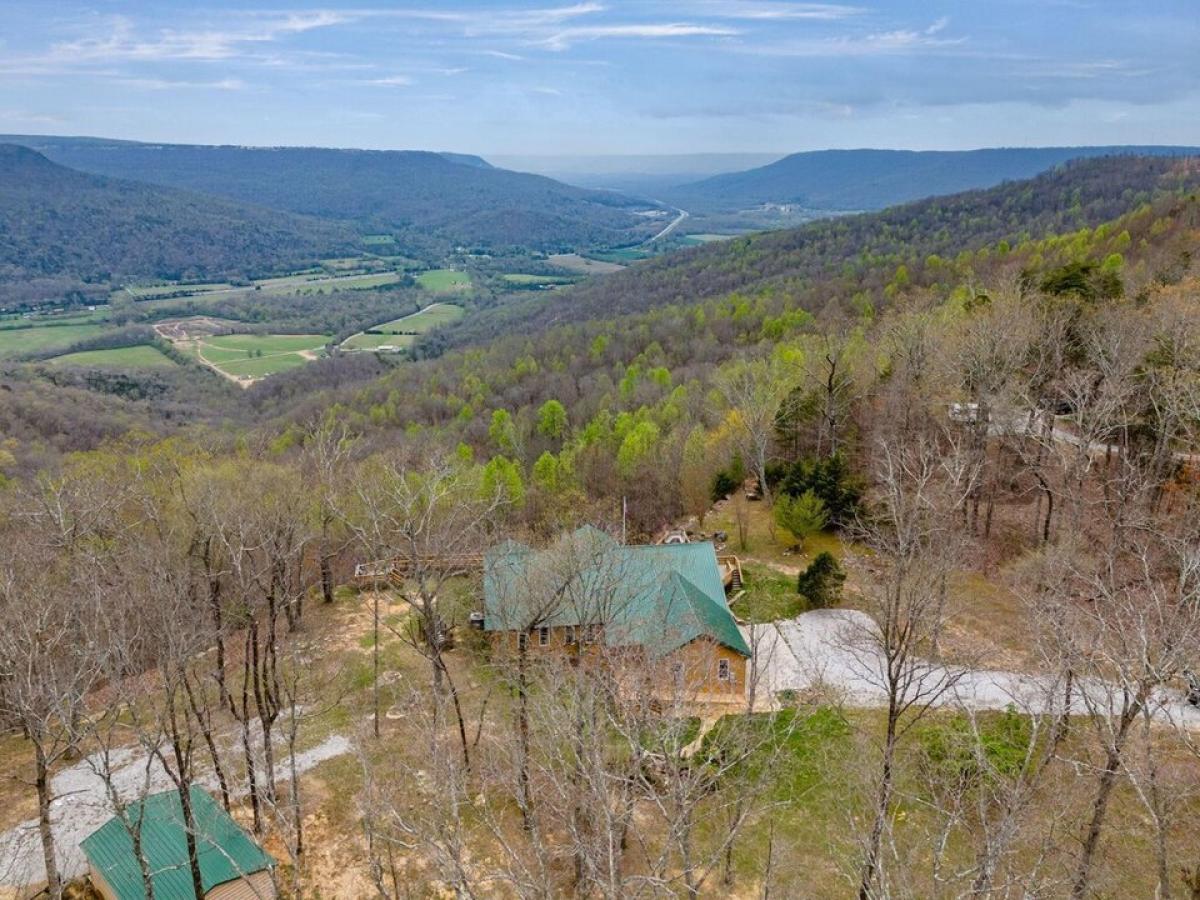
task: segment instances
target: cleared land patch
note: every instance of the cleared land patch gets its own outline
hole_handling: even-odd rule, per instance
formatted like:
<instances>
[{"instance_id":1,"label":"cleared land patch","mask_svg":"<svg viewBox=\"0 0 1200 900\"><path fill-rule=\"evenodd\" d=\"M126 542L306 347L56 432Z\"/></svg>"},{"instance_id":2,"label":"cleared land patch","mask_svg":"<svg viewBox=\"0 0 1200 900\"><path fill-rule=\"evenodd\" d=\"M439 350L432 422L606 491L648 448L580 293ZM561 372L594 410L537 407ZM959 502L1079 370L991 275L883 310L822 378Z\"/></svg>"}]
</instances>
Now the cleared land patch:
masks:
<instances>
[{"instance_id":1,"label":"cleared land patch","mask_svg":"<svg viewBox=\"0 0 1200 900\"><path fill-rule=\"evenodd\" d=\"M74 325L50 325L19 328L0 328L0 358L10 358L26 353L60 348L65 349L79 341L97 336L108 329L104 324L76 324Z\"/></svg>"},{"instance_id":2,"label":"cleared land patch","mask_svg":"<svg viewBox=\"0 0 1200 900\"><path fill-rule=\"evenodd\" d=\"M267 334L228 333L229 327L235 323L202 316L159 323L155 328L158 333L223 376L245 387L262 378L295 368L325 355L325 348L332 336L327 335Z\"/></svg>"},{"instance_id":3,"label":"cleared land patch","mask_svg":"<svg viewBox=\"0 0 1200 900\"><path fill-rule=\"evenodd\" d=\"M622 270L624 266L613 262L609 262L583 257L578 254L573 253L569 254L557 254L548 257L547 262L551 265L573 272L584 274L604 274Z\"/></svg>"},{"instance_id":4,"label":"cleared land patch","mask_svg":"<svg viewBox=\"0 0 1200 900\"><path fill-rule=\"evenodd\" d=\"M76 352L53 358L47 361L50 365L61 366L74 366L92 368L170 368L176 364L172 359L150 344L142 344L133 346L117 348Z\"/></svg>"},{"instance_id":5,"label":"cleared land patch","mask_svg":"<svg viewBox=\"0 0 1200 900\"><path fill-rule=\"evenodd\" d=\"M567 275L543 275L519 273L511 273L502 275L503 280L512 285L520 287L551 287L572 284L578 280L575 276Z\"/></svg>"},{"instance_id":6,"label":"cleared land patch","mask_svg":"<svg viewBox=\"0 0 1200 900\"><path fill-rule=\"evenodd\" d=\"M464 310L458 306L446 303L435 303L415 313L374 327L367 332L361 332L346 339L341 346L343 350L373 350L387 346L401 349L410 345L416 335L422 334L434 328L454 322L463 316Z\"/></svg>"},{"instance_id":7,"label":"cleared land patch","mask_svg":"<svg viewBox=\"0 0 1200 900\"><path fill-rule=\"evenodd\" d=\"M421 287L432 292L444 292L465 290L471 287L471 277L464 271L453 269L431 269L417 275L416 280Z\"/></svg>"}]
</instances>

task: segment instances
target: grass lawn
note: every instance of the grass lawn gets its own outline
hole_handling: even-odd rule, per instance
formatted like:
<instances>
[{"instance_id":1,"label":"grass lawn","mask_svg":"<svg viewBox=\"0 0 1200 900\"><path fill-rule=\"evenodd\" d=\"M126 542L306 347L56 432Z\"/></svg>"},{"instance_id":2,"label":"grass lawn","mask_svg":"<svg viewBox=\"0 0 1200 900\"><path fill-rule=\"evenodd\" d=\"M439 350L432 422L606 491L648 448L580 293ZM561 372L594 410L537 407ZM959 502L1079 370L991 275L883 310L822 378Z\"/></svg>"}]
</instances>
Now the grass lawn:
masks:
<instances>
[{"instance_id":1,"label":"grass lawn","mask_svg":"<svg viewBox=\"0 0 1200 900\"><path fill-rule=\"evenodd\" d=\"M762 565L743 563L744 592L730 607L740 620L755 623L773 622L792 618L808 610L808 603L797 591L796 578Z\"/></svg>"},{"instance_id":2,"label":"grass lawn","mask_svg":"<svg viewBox=\"0 0 1200 900\"><path fill-rule=\"evenodd\" d=\"M261 378L300 367L310 361L297 354L290 353L271 356L266 356L259 358L251 358L219 363L219 368L226 373L242 378Z\"/></svg>"},{"instance_id":3,"label":"grass lawn","mask_svg":"<svg viewBox=\"0 0 1200 900\"><path fill-rule=\"evenodd\" d=\"M748 523L746 546L740 543L733 501L724 501L705 520L705 528L709 530L724 531L728 534L727 552L793 569L806 567L818 553L827 551L840 560L844 552L843 542L837 534L824 532L809 536L804 542L799 553L791 552L792 540L783 529L776 527L772 538L770 512L765 504L757 501L746 503Z\"/></svg>"},{"instance_id":4,"label":"grass lawn","mask_svg":"<svg viewBox=\"0 0 1200 900\"><path fill-rule=\"evenodd\" d=\"M174 284L142 286L132 285L124 287L125 292L137 300L160 298L188 294L197 294L230 289L234 286L228 283L213 283Z\"/></svg>"},{"instance_id":5,"label":"grass lawn","mask_svg":"<svg viewBox=\"0 0 1200 900\"><path fill-rule=\"evenodd\" d=\"M198 346L199 355L207 362L229 375L239 378L257 379L301 366L316 356L324 355L324 347L331 337L327 335L230 334L204 338Z\"/></svg>"},{"instance_id":6,"label":"grass lawn","mask_svg":"<svg viewBox=\"0 0 1200 900\"><path fill-rule=\"evenodd\" d=\"M415 334L422 334L434 328L454 322L464 316L464 310L456 305L444 303L435 303L413 314L373 327L370 334L363 332L353 335L342 343L343 350L371 350L383 346L407 347L413 342Z\"/></svg>"},{"instance_id":7,"label":"grass lawn","mask_svg":"<svg viewBox=\"0 0 1200 900\"><path fill-rule=\"evenodd\" d=\"M76 324L74 325L49 325L24 328L8 328L0 329L0 358L9 358L23 353L60 348L64 349L81 340L94 337L109 329L105 324Z\"/></svg>"},{"instance_id":8,"label":"grass lawn","mask_svg":"<svg viewBox=\"0 0 1200 900\"><path fill-rule=\"evenodd\" d=\"M561 285L574 283L577 279L570 276L540 275L520 273L504 274L502 279L511 284L522 286Z\"/></svg>"},{"instance_id":9,"label":"grass lawn","mask_svg":"<svg viewBox=\"0 0 1200 900\"><path fill-rule=\"evenodd\" d=\"M127 347L77 352L53 358L47 362L53 365L104 368L169 368L177 364L153 345L143 344Z\"/></svg>"},{"instance_id":10,"label":"grass lawn","mask_svg":"<svg viewBox=\"0 0 1200 900\"><path fill-rule=\"evenodd\" d=\"M319 349L331 338L327 335L293 335L251 334L231 334L207 338L205 342L208 346L222 349L248 351L260 351L264 354Z\"/></svg>"},{"instance_id":11,"label":"grass lawn","mask_svg":"<svg viewBox=\"0 0 1200 900\"><path fill-rule=\"evenodd\" d=\"M465 272L453 269L433 269L421 273L415 278L422 288L432 292L444 292L464 290L471 286L470 276Z\"/></svg>"}]
</instances>

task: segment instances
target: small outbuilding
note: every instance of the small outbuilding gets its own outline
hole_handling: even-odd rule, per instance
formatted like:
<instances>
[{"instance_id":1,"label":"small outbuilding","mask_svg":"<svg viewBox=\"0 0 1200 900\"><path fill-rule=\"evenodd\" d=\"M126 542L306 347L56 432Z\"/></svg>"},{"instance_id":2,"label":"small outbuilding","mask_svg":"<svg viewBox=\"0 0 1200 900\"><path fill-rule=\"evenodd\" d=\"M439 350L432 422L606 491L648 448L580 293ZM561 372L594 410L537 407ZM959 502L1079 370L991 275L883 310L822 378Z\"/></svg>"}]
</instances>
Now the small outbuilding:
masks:
<instances>
[{"instance_id":1,"label":"small outbuilding","mask_svg":"<svg viewBox=\"0 0 1200 900\"><path fill-rule=\"evenodd\" d=\"M134 849L131 828L138 828L143 857L149 869L155 900L193 900L195 895L188 857L185 823L178 790L171 790L149 796L127 808L124 819L114 817L81 842L88 863L93 886L105 900L145 900L143 871ZM270 900L277 897L271 871L276 863L203 789L193 786L189 792L196 828L197 855L205 900Z\"/></svg>"}]
</instances>

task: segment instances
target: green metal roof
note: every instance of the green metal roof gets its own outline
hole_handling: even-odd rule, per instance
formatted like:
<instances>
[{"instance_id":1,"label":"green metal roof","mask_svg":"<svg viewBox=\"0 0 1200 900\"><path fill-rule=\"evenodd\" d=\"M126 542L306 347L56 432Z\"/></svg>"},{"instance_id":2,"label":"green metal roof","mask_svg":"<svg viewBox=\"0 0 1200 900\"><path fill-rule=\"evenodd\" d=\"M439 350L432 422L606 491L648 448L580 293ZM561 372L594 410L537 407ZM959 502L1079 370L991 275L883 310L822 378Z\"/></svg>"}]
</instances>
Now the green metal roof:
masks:
<instances>
[{"instance_id":1,"label":"green metal roof","mask_svg":"<svg viewBox=\"0 0 1200 900\"><path fill-rule=\"evenodd\" d=\"M127 808L126 817L132 827L140 826L142 853L150 869L155 900L195 900L189 866L182 808L178 791L171 790L149 796ZM205 893L219 885L274 866L274 860L203 790L194 786L189 791L197 832L198 861ZM145 895L140 867L129 830L119 817L114 817L82 841L82 848L93 870L100 873L120 900L144 900Z\"/></svg>"},{"instance_id":2,"label":"green metal roof","mask_svg":"<svg viewBox=\"0 0 1200 900\"><path fill-rule=\"evenodd\" d=\"M667 653L704 635L749 658L751 653L727 606L719 566L711 543L623 546L599 530L586 527L564 537L552 547L539 553L515 541L502 544L488 552L484 565L485 630L523 630L536 626L604 624L607 642L614 645L638 644Z\"/></svg>"}]
</instances>

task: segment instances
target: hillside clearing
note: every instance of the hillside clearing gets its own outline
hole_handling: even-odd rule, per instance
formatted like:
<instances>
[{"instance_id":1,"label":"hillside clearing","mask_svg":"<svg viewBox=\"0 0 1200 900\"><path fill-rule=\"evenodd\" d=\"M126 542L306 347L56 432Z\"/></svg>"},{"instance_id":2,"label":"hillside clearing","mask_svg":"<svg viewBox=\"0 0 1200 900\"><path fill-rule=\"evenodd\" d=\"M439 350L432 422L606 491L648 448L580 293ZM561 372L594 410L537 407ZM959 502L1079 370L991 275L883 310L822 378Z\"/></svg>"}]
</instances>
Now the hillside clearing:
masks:
<instances>
[{"instance_id":1,"label":"hillside clearing","mask_svg":"<svg viewBox=\"0 0 1200 900\"><path fill-rule=\"evenodd\" d=\"M460 319L465 313L462 307L451 304L438 302L430 305L417 312L374 327L367 332L360 332L344 340L340 348L348 351L373 350L383 347L407 348L416 336Z\"/></svg>"},{"instance_id":2,"label":"hillside clearing","mask_svg":"<svg viewBox=\"0 0 1200 900\"><path fill-rule=\"evenodd\" d=\"M128 347L76 352L53 358L46 362L51 365L103 368L172 368L176 363L157 348L147 343Z\"/></svg>"}]
</instances>

